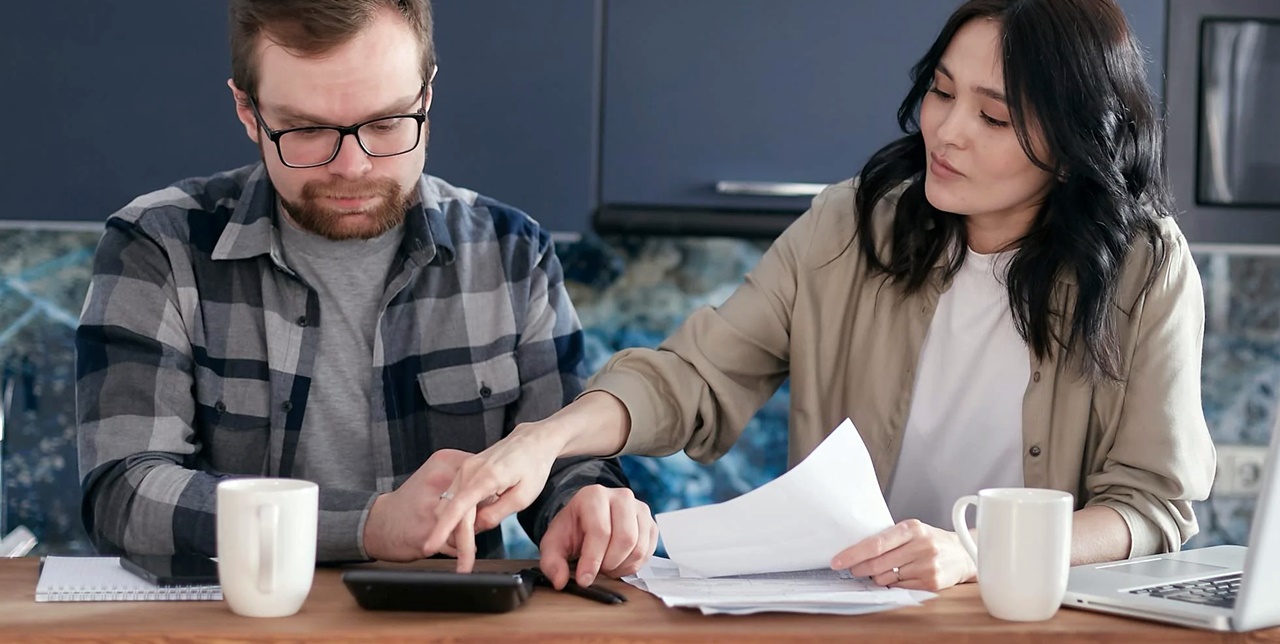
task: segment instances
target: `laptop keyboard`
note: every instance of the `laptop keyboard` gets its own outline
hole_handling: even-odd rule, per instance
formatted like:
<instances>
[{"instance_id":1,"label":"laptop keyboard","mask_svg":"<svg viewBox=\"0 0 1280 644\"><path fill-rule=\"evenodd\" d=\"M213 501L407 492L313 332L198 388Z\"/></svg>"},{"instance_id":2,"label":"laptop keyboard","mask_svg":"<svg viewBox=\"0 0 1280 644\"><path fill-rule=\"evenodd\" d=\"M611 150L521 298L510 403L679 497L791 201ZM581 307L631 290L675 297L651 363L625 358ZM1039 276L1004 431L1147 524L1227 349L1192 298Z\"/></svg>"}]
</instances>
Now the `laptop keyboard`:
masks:
<instances>
[{"instance_id":1,"label":"laptop keyboard","mask_svg":"<svg viewBox=\"0 0 1280 644\"><path fill-rule=\"evenodd\" d=\"M1147 587L1128 591L1133 594L1164 598L1217 607L1233 608L1242 577L1240 572L1226 575L1179 583Z\"/></svg>"}]
</instances>

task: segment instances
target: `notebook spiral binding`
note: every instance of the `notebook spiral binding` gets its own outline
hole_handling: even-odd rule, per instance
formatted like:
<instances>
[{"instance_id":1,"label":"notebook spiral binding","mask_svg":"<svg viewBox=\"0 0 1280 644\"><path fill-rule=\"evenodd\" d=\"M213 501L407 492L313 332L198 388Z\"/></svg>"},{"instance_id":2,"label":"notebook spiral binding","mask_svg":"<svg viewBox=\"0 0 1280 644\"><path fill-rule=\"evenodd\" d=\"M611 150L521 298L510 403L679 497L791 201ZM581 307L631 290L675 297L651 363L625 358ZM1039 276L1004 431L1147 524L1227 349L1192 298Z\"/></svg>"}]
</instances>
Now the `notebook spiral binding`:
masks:
<instances>
[{"instance_id":1,"label":"notebook spiral binding","mask_svg":"<svg viewBox=\"0 0 1280 644\"><path fill-rule=\"evenodd\" d=\"M56 586L38 594L37 601L56 602L60 601L73 602L100 601L217 601L223 599L220 586L194 585L192 586L175 586L141 589L120 587L108 588L99 588L68 586Z\"/></svg>"},{"instance_id":2,"label":"notebook spiral binding","mask_svg":"<svg viewBox=\"0 0 1280 644\"><path fill-rule=\"evenodd\" d=\"M208 602L223 599L223 590L217 586L167 586L151 589L121 588L78 588L78 586L60 586L50 589L37 599L43 602Z\"/></svg>"}]
</instances>

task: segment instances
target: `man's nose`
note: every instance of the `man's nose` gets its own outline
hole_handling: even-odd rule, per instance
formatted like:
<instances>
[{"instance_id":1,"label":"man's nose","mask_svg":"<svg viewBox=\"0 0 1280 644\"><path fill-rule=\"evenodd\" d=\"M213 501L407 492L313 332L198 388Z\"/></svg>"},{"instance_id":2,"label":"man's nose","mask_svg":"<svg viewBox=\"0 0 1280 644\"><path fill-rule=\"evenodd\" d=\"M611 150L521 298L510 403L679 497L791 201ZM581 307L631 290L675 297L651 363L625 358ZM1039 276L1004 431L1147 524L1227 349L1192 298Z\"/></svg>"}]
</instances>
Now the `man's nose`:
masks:
<instances>
[{"instance_id":1,"label":"man's nose","mask_svg":"<svg viewBox=\"0 0 1280 644\"><path fill-rule=\"evenodd\" d=\"M338 154L328 165L330 173L349 179L361 178L372 168L372 160L365 152L354 134L346 135L341 139Z\"/></svg>"}]
</instances>

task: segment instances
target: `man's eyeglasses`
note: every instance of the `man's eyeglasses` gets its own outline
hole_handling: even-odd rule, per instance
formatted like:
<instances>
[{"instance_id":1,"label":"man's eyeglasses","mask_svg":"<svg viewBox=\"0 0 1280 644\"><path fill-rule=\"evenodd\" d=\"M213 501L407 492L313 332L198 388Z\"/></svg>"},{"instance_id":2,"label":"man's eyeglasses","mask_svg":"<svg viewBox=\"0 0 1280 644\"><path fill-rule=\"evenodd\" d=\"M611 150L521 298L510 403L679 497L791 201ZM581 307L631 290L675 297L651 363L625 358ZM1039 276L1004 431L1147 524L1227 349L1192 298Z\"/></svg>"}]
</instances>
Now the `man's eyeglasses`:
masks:
<instances>
[{"instance_id":1,"label":"man's eyeglasses","mask_svg":"<svg viewBox=\"0 0 1280 644\"><path fill-rule=\"evenodd\" d=\"M289 168L310 168L326 165L335 159L346 136L353 135L364 152L371 157L388 157L404 154L416 148L420 142L422 127L426 119L426 86L424 82L420 95L423 107L416 113L384 116L348 126L310 126L274 130L265 123L254 98L250 96L249 103L259 126L276 146L281 162Z\"/></svg>"}]
</instances>

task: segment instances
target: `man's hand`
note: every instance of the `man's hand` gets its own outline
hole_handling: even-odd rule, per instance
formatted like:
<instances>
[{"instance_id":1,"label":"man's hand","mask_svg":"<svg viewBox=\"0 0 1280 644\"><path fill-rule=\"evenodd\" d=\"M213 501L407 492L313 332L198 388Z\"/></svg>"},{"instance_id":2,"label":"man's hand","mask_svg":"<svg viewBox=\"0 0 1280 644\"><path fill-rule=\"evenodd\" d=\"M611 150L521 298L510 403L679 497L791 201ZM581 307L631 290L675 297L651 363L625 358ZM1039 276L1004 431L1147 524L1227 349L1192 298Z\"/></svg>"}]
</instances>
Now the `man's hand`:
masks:
<instances>
[{"instance_id":1,"label":"man's hand","mask_svg":"<svg viewBox=\"0 0 1280 644\"><path fill-rule=\"evenodd\" d=\"M904 521L837 554L831 564L833 569L849 569L852 575L869 577L877 584L902 588L933 591L972 581L976 578L976 566L954 532L946 531L913 519Z\"/></svg>"},{"instance_id":2,"label":"man's hand","mask_svg":"<svg viewBox=\"0 0 1280 644\"><path fill-rule=\"evenodd\" d=\"M423 465L395 491L381 495L375 499L367 517L363 535L366 555L378 560L403 562L419 560L437 551L424 551L427 535L436 522L436 507L441 501L440 495L452 482L462 463L473 455L459 450L445 449L434 452ZM438 551L453 555L451 544L445 543ZM474 539L471 539L471 553L474 558Z\"/></svg>"},{"instance_id":3,"label":"man's hand","mask_svg":"<svg viewBox=\"0 0 1280 644\"><path fill-rule=\"evenodd\" d=\"M540 568L558 590L568 583L570 572L570 561L576 557L578 561L574 574L578 584L585 587L591 585L599 573L619 577L637 572L655 551L658 539L658 528L647 505L635 498L631 490L624 488L616 489L593 485L582 488L552 520L540 544Z\"/></svg>"}]
</instances>

